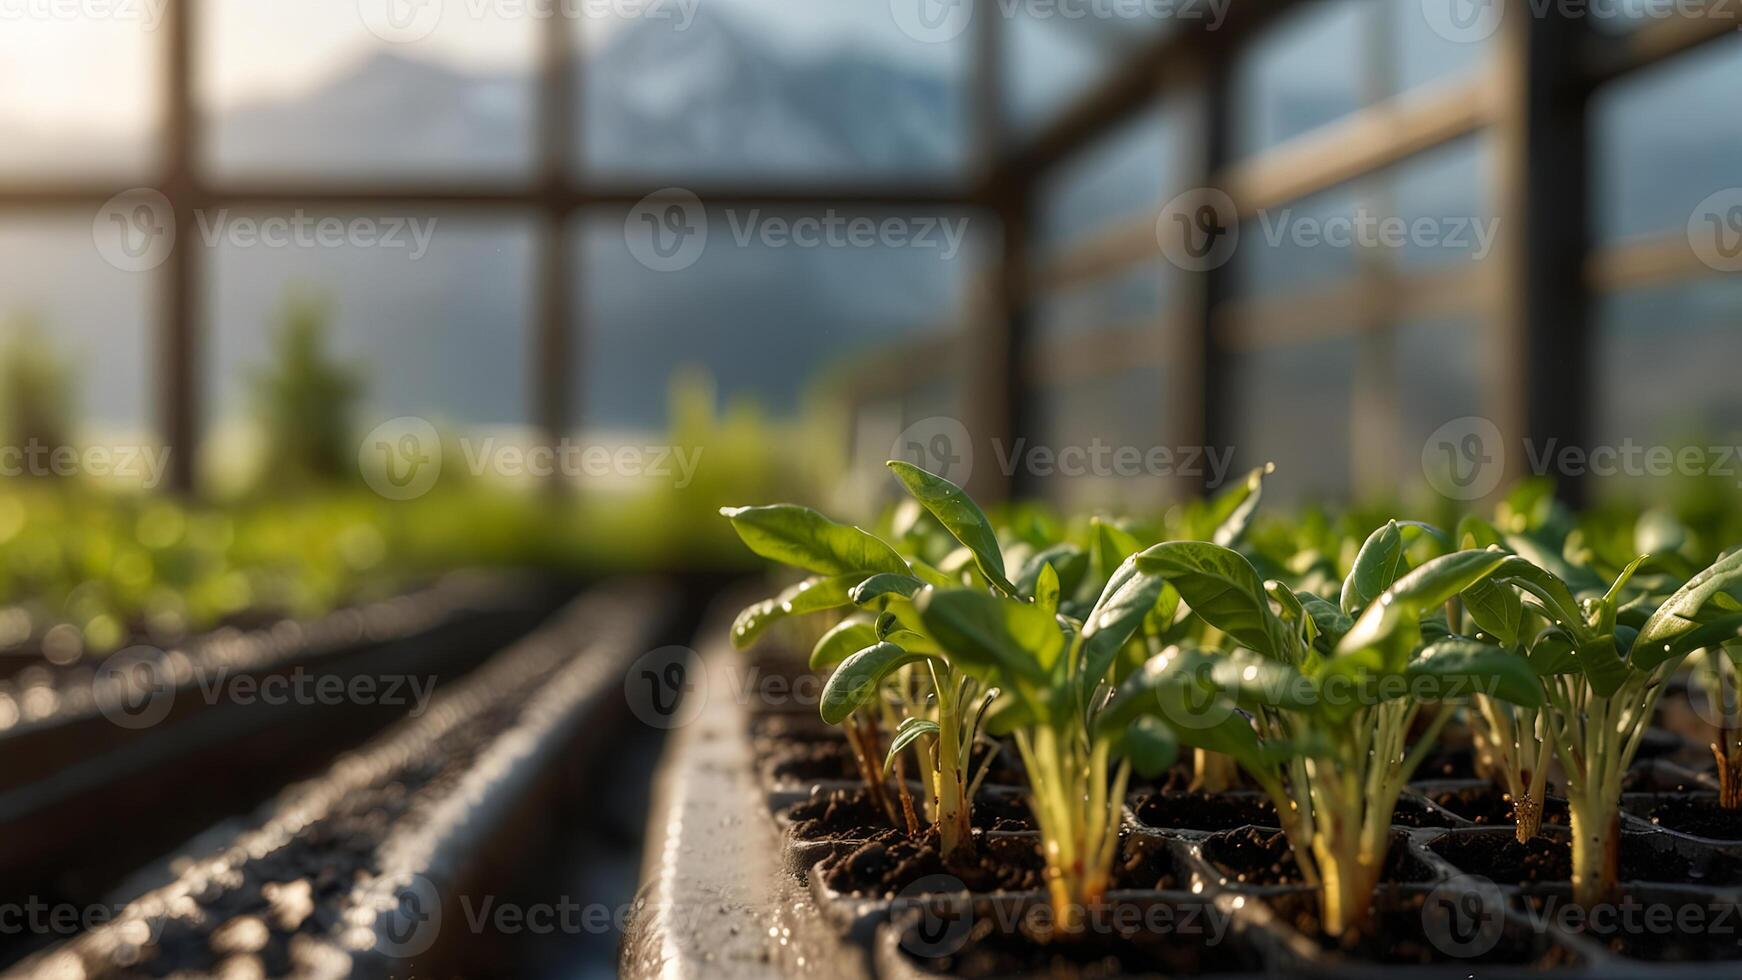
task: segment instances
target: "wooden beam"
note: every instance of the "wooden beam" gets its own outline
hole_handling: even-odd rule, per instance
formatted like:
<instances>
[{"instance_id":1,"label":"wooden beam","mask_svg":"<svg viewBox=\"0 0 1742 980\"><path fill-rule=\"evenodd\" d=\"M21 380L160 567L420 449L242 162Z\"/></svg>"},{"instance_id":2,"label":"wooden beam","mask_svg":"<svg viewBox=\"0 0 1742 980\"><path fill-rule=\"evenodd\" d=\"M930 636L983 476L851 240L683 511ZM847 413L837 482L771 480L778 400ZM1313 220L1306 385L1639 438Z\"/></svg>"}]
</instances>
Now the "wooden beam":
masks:
<instances>
[{"instance_id":1,"label":"wooden beam","mask_svg":"<svg viewBox=\"0 0 1742 980\"><path fill-rule=\"evenodd\" d=\"M1584 42L1583 74L1588 84L1594 86L1608 83L1626 74L1646 68L1723 37L1733 37L1742 27L1742 10L1731 0L1715 0L1692 14L1674 13L1665 17L1652 19L1622 34L1588 32Z\"/></svg>"},{"instance_id":2,"label":"wooden beam","mask_svg":"<svg viewBox=\"0 0 1742 980\"><path fill-rule=\"evenodd\" d=\"M1233 199L1242 218L1292 202L1392 165L1476 131L1492 119L1495 101L1491 76L1485 72L1475 77L1437 86L1425 91L1410 93L1364 109L1287 142L1255 158L1240 163L1223 172L1215 183Z\"/></svg>"},{"instance_id":3,"label":"wooden beam","mask_svg":"<svg viewBox=\"0 0 1742 980\"><path fill-rule=\"evenodd\" d=\"M164 10L164 175L160 188L170 204L176 229L175 243L160 271L157 318L158 342L154 360L157 365L155 397L162 439L169 450L168 488L183 495L196 493L196 469L202 406L202 331L200 298L203 292L203 250L198 245L197 214L205 205L198 173L198 151L202 144L193 75L197 49L199 0L170 0Z\"/></svg>"},{"instance_id":4,"label":"wooden beam","mask_svg":"<svg viewBox=\"0 0 1742 980\"><path fill-rule=\"evenodd\" d=\"M1589 244L1588 187L1589 174L1588 87L1579 68L1590 28L1588 19L1561 15L1535 16L1524 4L1509 5L1496 40L1502 54L1498 80L1506 97L1495 128L1494 147L1499 161L1495 213L1503 217L1492 261L1497 284L1485 374L1500 385L1490 393L1510 478L1526 476L1525 441L1540 445L1553 438L1568 446L1588 444L1592 371L1586 267ZM1584 501L1584 480L1572 474L1559 474L1557 484L1562 498L1575 505Z\"/></svg>"},{"instance_id":5,"label":"wooden beam","mask_svg":"<svg viewBox=\"0 0 1742 980\"><path fill-rule=\"evenodd\" d=\"M1586 265L1586 282L1592 291L1604 293L1679 283L1714 276L1714 270L1695 253L1685 233L1676 232L1635 238L1593 252Z\"/></svg>"},{"instance_id":6,"label":"wooden beam","mask_svg":"<svg viewBox=\"0 0 1742 980\"><path fill-rule=\"evenodd\" d=\"M1489 277L1483 264L1460 260L1441 267L1412 272L1399 272L1380 280L1356 275L1325 285L1267 297L1231 301L1223 305L1216 318L1217 338L1229 350L1243 351L1355 335L1400 323L1454 316L1480 317L1486 308Z\"/></svg>"},{"instance_id":7,"label":"wooden beam","mask_svg":"<svg viewBox=\"0 0 1742 980\"><path fill-rule=\"evenodd\" d=\"M1151 106L1158 92L1175 88L1177 71L1182 78L1200 77L1205 67L1218 62L1226 63L1237 47L1303 0L1246 0L1225 5L1221 21L1204 20L1183 20L1143 46L1061 115L1014 151L1002 162L996 179L1009 183L1029 183L1064 159Z\"/></svg>"}]
</instances>

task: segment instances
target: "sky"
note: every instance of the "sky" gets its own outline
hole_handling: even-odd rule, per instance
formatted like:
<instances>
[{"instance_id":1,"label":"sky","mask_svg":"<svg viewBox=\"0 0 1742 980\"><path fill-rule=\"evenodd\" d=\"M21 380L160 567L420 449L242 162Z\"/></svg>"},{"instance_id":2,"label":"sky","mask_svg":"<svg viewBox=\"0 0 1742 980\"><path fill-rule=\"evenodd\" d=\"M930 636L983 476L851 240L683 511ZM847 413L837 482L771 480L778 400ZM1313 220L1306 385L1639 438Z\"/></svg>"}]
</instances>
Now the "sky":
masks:
<instances>
[{"instance_id":1,"label":"sky","mask_svg":"<svg viewBox=\"0 0 1742 980\"><path fill-rule=\"evenodd\" d=\"M422 0L440 4L440 22L429 37L411 44L389 45L368 31L361 11L390 0L203 0L204 24L197 68L204 102L221 107L298 93L374 49L391 48L413 56L487 70L529 65L535 57L539 20L526 14L528 0ZM0 0L0 118L36 130L145 130L153 126L160 101L158 82L163 0ZM885 0L564 0L586 14L578 19L589 45L600 43L626 17L642 10L680 18L700 4L737 13L771 40L800 54L825 52L843 44L871 47L892 58L935 61L947 55L935 46L917 44L898 33Z\"/></svg>"}]
</instances>

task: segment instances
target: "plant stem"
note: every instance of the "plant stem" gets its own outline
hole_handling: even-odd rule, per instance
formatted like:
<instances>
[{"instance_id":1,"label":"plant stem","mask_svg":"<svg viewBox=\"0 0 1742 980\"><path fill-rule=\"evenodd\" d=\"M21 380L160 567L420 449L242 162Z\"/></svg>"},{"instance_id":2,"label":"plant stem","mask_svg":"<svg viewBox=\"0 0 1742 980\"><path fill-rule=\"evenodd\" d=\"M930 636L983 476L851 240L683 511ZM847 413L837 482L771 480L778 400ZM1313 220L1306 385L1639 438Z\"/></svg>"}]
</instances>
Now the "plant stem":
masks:
<instances>
[{"instance_id":1,"label":"plant stem","mask_svg":"<svg viewBox=\"0 0 1742 980\"><path fill-rule=\"evenodd\" d=\"M948 670L940 674L934 667L934 684L937 695L938 726L938 763L935 775L938 805L937 822L941 855L946 862L973 846L969 807L966 795L965 761L963 757L961 706L959 702L961 687Z\"/></svg>"},{"instance_id":2,"label":"plant stem","mask_svg":"<svg viewBox=\"0 0 1742 980\"><path fill-rule=\"evenodd\" d=\"M1223 754L1202 749L1194 749L1194 776L1187 789L1207 793L1221 793L1232 789L1237 781L1237 770L1232 759Z\"/></svg>"}]
</instances>

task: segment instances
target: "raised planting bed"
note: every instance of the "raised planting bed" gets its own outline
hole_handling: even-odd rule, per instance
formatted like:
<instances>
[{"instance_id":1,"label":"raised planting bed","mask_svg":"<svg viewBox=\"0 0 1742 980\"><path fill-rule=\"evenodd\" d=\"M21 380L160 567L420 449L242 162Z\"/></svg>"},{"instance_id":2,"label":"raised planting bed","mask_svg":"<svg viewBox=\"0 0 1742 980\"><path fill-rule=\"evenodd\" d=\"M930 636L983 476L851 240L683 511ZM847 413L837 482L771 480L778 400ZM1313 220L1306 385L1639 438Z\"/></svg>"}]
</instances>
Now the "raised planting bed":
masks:
<instances>
[{"instance_id":1,"label":"raised planting bed","mask_svg":"<svg viewBox=\"0 0 1742 980\"><path fill-rule=\"evenodd\" d=\"M35 706L0 732L0 823L12 832L0 836L0 875L9 898L30 895L49 901L82 904L96 901L133 870L220 818L246 813L293 781L320 771L333 756L400 718L426 710L434 689L470 670L529 629L558 605L562 589L513 575L465 573L404 596L304 621L281 621L252 631L225 629L168 651L148 651L96 670L25 671L0 696L10 704ZM125 835L108 835L118 824L130 828ZM0 937L0 955L13 945Z\"/></svg>"},{"instance_id":2,"label":"raised planting bed","mask_svg":"<svg viewBox=\"0 0 1742 980\"><path fill-rule=\"evenodd\" d=\"M1400 965L1438 977L1672 975L1684 961L1727 958L1724 942L1664 943L1642 931L1679 909L1731 906L1742 891L1742 855L1634 815L1643 806L1675 817L1703 802L1684 789L1695 752L1681 734L1651 725L1659 695L1690 654L1742 638L1742 553L1626 558L1625 544L1606 538L1602 555L1527 496L1507 502L1496 525L1470 514L1451 529L1400 518L1364 534L1311 523L1242 543L1267 468L1216 499L1172 510L1161 528L1096 516L1056 521L1019 509L1000 527L956 484L899 460L888 465L910 497L875 533L788 503L723 510L748 549L791 570L783 588L744 606L725 631L745 660L714 654L709 671L780 678L781 692L812 691L811 704L745 685L706 743L678 742L667 766L683 780L727 760L736 777L708 786L714 807L754 807L782 842L725 849L667 847L648 871L661 900L623 959L626 974L701 974L734 927L808 952L791 961L753 940L725 947L763 972L870 969L879 975L1392 975ZM1722 721L1715 752L1718 797L1742 800L1742 723ZM713 901L721 876L762 883L716 908L736 923L697 925L695 900ZM1644 923L1609 929L1612 903L1652 894ZM1552 914L1559 896L1593 919ZM976 764L1002 749L1021 767ZM808 891L808 901L775 883L783 873ZM1735 664L1713 658L1717 687Z\"/></svg>"},{"instance_id":3,"label":"raised planting bed","mask_svg":"<svg viewBox=\"0 0 1742 980\"><path fill-rule=\"evenodd\" d=\"M616 719L626 713L624 678L630 664L659 640L672 609L666 589L625 584L591 592L467 676L440 690L426 713L406 719L331 765L324 774L285 791L239 831L218 830L162 869L167 882L125 903L113 920L35 955L18 968L21 975L100 977L207 975L376 977L477 973L477 956L490 961L511 938L475 916L497 892L505 870L537 863L553 786L572 777L578 760L610 749Z\"/></svg>"}]
</instances>

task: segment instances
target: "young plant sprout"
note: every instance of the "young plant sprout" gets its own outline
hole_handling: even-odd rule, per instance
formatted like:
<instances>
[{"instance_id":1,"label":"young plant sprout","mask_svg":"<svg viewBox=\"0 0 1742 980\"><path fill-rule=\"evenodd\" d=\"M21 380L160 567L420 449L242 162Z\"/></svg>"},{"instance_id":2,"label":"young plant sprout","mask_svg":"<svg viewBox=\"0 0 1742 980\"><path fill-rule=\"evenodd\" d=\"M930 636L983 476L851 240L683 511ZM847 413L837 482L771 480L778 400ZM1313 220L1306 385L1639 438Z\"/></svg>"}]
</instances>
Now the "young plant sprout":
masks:
<instances>
[{"instance_id":1,"label":"young plant sprout","mask_svg":"<svg viewBox=\"0 0 1742 980\"><path fill-rule=\"evenodd\" d=\"M1738 676L1742 671L1742 644L1728 643L1707 649L1703 667L1697 674L1697 680L1704 690L1710 709L1714 715L1715 738L1710 747L1716 760L1720 807L1730 810L1742 809L1742 722L1738 721L1737 699L1739 695Z\"/></svg>"},{"instance_id":2,"label":"young plant sprout","mask_svg":"<svg viewBox=\"0 0 1742 980\"><path fill-rule=\"evenodd\" d=\"M1742 636L1742 551L1724 557L1695 576L1646 616L1637 601L1625 605L1636 626L1622 621L1623 598L1630 580L1647 558L1638 558L1625 568L1602 596L1579 601L1561 578L1518 556L1509 557L1496 571L1491 581L1513 589L1552 624L1532 642L1529 658L1547 694L1555 752L1567 779L1572 835L1572 881L1574 901L1588 907L1612 898L1619 882L1619 813L1623 776L1634 759L1666 680L1690 654Z\"/></svg>"},{"instance_id":3,"label":"young plant sprout","mask_svg":"<svg viewBox=\"0 0 1742 980\"><path fill-rule=\"evenodd\" d=\"M1493 573L1508 558L1504 553L1472 550L1443 555L1410 570L1401 528L1394 521L1375 533L1359 551L1340 603L1261 580L1250 562L1235 551L1207 543L1169 542L1140 554L1136 570L1172 584L1196 616L1231 637L1239 649L1223 654L1181 644L1164 652L1123 684L1106 717L1115 723L1128 711L1157 703L1181 743L1220 751L1236 759L1273 801L1305 881L1319 890L1321 928L1349 942L1370 931L1370 905L1388 854L1393 810L1403 787L1453 711L1440 709L1414 747L1406 745L1407 732L1427 703L1463 697L1474 691L1527 707L1540 704L1541 692L1524 659L1472 640L1447 636L1432 611Z\"/></svg>"}]
</instances>

